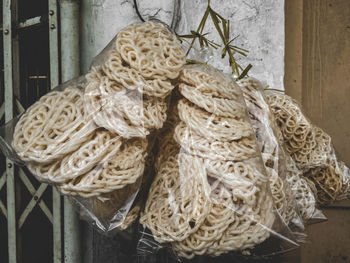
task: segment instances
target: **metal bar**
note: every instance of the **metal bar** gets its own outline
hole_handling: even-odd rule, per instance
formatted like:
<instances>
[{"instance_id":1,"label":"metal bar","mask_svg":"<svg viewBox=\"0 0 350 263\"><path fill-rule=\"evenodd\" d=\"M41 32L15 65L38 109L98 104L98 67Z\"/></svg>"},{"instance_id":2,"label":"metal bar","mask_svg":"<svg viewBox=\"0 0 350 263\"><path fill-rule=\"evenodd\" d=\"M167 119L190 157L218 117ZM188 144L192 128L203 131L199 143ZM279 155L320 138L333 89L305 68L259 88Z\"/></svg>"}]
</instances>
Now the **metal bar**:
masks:
<instances>
[{"instance_id":1,"label":"metal bar","mask_svg":"<svg viewBox=\"0 0 350 263\"><path fill-rule=\"evenodd\" d=\"M24 22L20 22L17 26L17 29L22 29L34 26L40 25L43 22L41 21L42 17L40 16L32 18L25 20ZM1 24L0 26L0 30L2 33L3 29L3 27Z\"/></svg>"},{"instance_id":2,"label":"metal bar","mask_svg":"<svg viewBox=\"0 0 350 263\"><path fill-rule=\"evenodd\" d=\"M45 191L47 189L48 185L44 184L41 184L39 188L32 194L32 198L25 209L19 219L18 224L18 228L21 229L25 221L34 208L37 204L37 203L41 201L40 199L42 195ZM52 223L53 218L51 213L45 204L43 211L46 215L51 223Z\"/></svg>"},{"instance_id":3,"label":"metal bar","mask_svg":"<svg viewBox=\"0 0 350 263\"><path fill-rule=\"evenodd\" d=\"M62 62L61 60L62 80L63 82L78 76L80 72L79 61L79 56L80 52L79 45L79 0L60 0L60 10L61 42L61 52Z\"/></svg>"},{"instance_id":4,"label":"metal bar","mask_svg":"<svg viewBox=\"0 0 350 263\"><path fill-rule=\"evenodd\" d=\"M21 103L20 102L17 98L15 98L15 102L17 109L19 113L23 113L25 110Z\"/></svg>"},{"instance_id":5,"label":"metal bar","mask_svg":"<svg viewBox=\"0 0 350 263\"><path fill-rule=\"evenodd\" d=\"M61 55L62 82L68 80L79 75L79 4L79 0L60 0L60 9ZM65 196L64 201L64 259L66 263L76 263L81 262L80 226L78 216L69 200Z\"/></svg>"},{"instance_id":6,"label":"metal bar","mask_svg":"<svg viewBox=\"0 0 350 263\"><path fill-rule=\"evenodd\" d=\"M7 177L6 176L6 172L4 172L0 178L0 192L1 190L5 184L6 182ZM7 219L7 210L5 206L1 200L0 201L0 211L2 211L2 212L5 216Z\"/></svg>"},{"instance_id":7,"label":"metal bar","mask_svg":"<svg viewBox=\"0 0 350 263\"><path fill-rule=\"evenodd\" d=\"M50 88L52 89L59 84L59 58L58 35L58 22L57 15L58 11L57 0L49 0L48 3L49 12L48 17L49 36L50 68ZM53 263L62 263L62 236L61 213L61 196L57 189L53 187L52 189L53 207Z\"/></svg>"},{"instance_id":8,"label":"metal bar","mask_svg":"<svg viewBox=\"0 0 350 263\"><path fill-rule=\"evenodd\" d=\"M15 97L20 98L20 70L19 47L19 35L15 31L15 25L18 25L19 21L18 8L18 4L19 0L6 0L12 3L10 8L12 17L11 21L12 25L11 33L12 45L12 81L13 85L12 87L13 91L12 98L12 103L13 105ZM13 170L13 183L13 187L10 187L13 192L15 197L14 202L14 212L16 216L21 204L21 184L17 183L16 185L15 173L18 169L12 162L12 166L10 165ZM16 219L14 227L16 228L16 248L17 262L22 262L22 238L21 233L18 229L17 218ZM11 119L13 118L15 113L15 109L14 104L11 109L12 113ZM10 130L10 135L12 138L12 132L14 131ZM9 178L6 184L10 183ZM8 221L11 221L10 217L8 217ZM7 207L9 215L9 207Z\"/></svg>"},{"instance_id":9,"label":"metal bar","mask_svg":"<svg viewBox=\"0 0 350 263\"><path fill-rule=\"evenodd\" d=\"M5 171L0 178L0 192L1 190L5 184L7 180L6 171ZM1 200L0 201L0 211L5 215L6 219L8 215L7 214L7 210L5 206Z\"/></svg>"},{"instance_id":10,"label":"metal bar","mask_svg":"<svg viewBox=\"0 0 350 263\"><path fill-rule=\"evenodd\" d=\"M7 177L6 176L6 171L5 171L0 178L0 191L6 182Z\"/></svg>"},{"instance_id":11,"label":"metal bar","mask_svg":"<svg viewBox=\"0 0 350 263\"><path fill-rule=\"evenodd\" d=\"M0 210L4 215L6 218L7 220L8 217L7 210L5 206L4 205L0 199Z\"/></svg>"},{"instance_id":12,"label":"metal bar","mask_svg":"<svg viewBox=\"0 0 350 263\"><path fill-rule=\"evenodd\" d=\"M11 0L3 0L3 29L4 27L3 36L4 62L4 78L5 94L4 98L5 102L5 123L13 118L13 85L14 87L12 62L13 57L12 34L12 21L13 17L12 2ZM8 243L9 263L17 263L17 239L16 232L17 234L16 223L16 214L15 191L14 164L8 159L6 159L7 188L7 199L8 221L7 219L8 227ZM5 136L9 136L8 132Z\"/></svg>"},{"instance_id":13,"label":"metal bar","mask_svg":"<svg viewBox=\"0 0 350 263\"><path fill-rule=\"evenodd\" d=\"M0 108L0 120L2 118L5 113L5 103L3 103Z\"/></svg>"},{"instance_id":14,"label":"metal bar","mask_svg":"<svg viewBox=\"0 0 350 263\"><path fill-rule=\"evenodd\" d=\"M32 196L35 196L36 192L36 190L28 178L25 174L22 169L18 168L19 176L22 181L27 188L29 192L30 192ZM39 205L44 213L47 215L48 219L52 222L52 217L53 217L49 209L46 205L44 201L42 200L40 200L39 203Z\"/></svg>"},{"instance_id":15,"label":"metal bar","mask_svg":"<svg viewBox=\"0 0 350 263\"><path fill-rule=\"evenodd\" d=\"M20 98L20 70L19 49L19 36L15 31L15 30L14 26L11 27L13 27L12 32L12 64L13 92L13 99L18 98ZM18 25L18 1L20 0L10 0L11 2L12 21L12 25ZM19 194L18 187L20 186L17 186L17 191Z\"/></svg>"},{"instance_id":16,"label":"metal bar","mask_svg":"<svg viewBox=\"0 0 350 263\"><path fill-rule=\"evenodd\" d=\"M38 25L42 24L41 23L41 16L36 17L25 20L24 22L19 23L17 28L21 29L30 27Z\"/></svg>"},{"instance_id":17,"label":"metal bar","mask_svg":"<svg viewBox=\"0 0 350 263\"><path fill-rule=\"evenodd\" d=\"M50 60L50 85L52 90L55 87L59 84L59 55L58 34L58 20L57 15L58 11L57 0L50 0L48 1L49 7L49 38Z\"/></svg>"}]
</instances>

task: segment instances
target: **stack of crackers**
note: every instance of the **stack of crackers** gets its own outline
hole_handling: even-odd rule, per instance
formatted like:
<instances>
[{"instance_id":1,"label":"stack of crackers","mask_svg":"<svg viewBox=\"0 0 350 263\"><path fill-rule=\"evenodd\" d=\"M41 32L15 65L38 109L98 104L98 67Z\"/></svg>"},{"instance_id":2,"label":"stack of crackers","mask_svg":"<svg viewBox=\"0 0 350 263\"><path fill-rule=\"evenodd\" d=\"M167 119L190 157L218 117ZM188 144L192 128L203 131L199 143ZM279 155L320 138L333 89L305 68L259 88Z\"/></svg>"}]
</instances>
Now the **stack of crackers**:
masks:
<instances>
[{"instance_id":1,"label":"stack of crackers","mask_svg":"<svg viewBox=\"0 0 350 263\"><path fill-rule=\"evenodd\" d=\"M176 36L169 31L167 27L159 23L148 22L133 24L120 31L101 61L99 66L92 67L83 83L71 83L62 91L53 91L44 96L27 110L21 117L15 128L12 146L31 171L40 181L53 184L64 194L77 197L80 203L96 218L105 222L119 222L124 229L136 218L140 208L139 197L131 208L141 185L146 178L142 178L145 171L147 155L151 148L150 137L154 131L161 128L166 119L167 103L166 98L174 87L173 82L178 76L185 62L185 54ZM129 217L125 218L130 209Z\"/></svg>"},{"instance_id":2,"label":"stack of crackers","mask_svg":"<svg viewBox=\"0 0 350 263\"><path fill-rule=\"evenodd\" d=\"M275 117L277 124L280 128L287 151L291 155L297 166L304 173L302 174L313 182L317 190L317 201L322 204L328 204L335 201L347 198L350 193L350 170L345 164L337 159L331 140L331 137L320 128L313 125L307 117L306 118L297 102L287 95L274 93L267 95L267 100Z\"/></svg>"},{"instance_id":3,"label":"stack of crackers","mask_svg":"<svg viewBox=\"0 0 350 263\"><path fill-rule=\"evenodd\" d=\"M169 244L179 256L192 259L195 255L204 255L217 256L231 251L252 248L270 237L270 230L276 218L273 212L273 201L267 184L269 179L265 172L252 127L247 116L245 103L239 86L219 71L206 65L187 66L182 70L179 80L179 90L183 97L177 103L179 119L173 118L174 122L165 132L156 163L157 174L152 184L140 222L151 231L156 241Z\"/></svg>"},{"instance_id":4,"label":"stack of crackers","mask_svg":"<svg viewBox=\"0 0 350 263\"><path fill-rule=\"evenodd\" d=\"M315 146L312 140L305 144L300 143L300 138L317 138L320 150L327 148L327 136L315 128L311 137L307 125L294 126L296 120L284 113L278 116L279 124L286 123L283 133L264 141L273 130L267 126L272 117L268 114L267 105L257 92L262 84L252 79L246 79L240 82L241 87L220 71L205 65L186 65L185 54L180 43L167 27L159 23L147 22L128 26L120 31L85 77L85 82L71 82L63 89L50 92L29 108L20 118L15 128L12 145L20 158L40 181L55 185L61 193L74 197L105 232L117 227L125 229L141 215L140 222L151 231L154 238L161 243L169 244L178 255L189 258L199 255L217 256L233 251L250 249L266 240L278 223L275 211L275 206L287 224L296 217L291 190L287 185L287 181L280 177L278 139L288 140L288 150L300 155L300 166L310 159L303 149ZM320 191L317 182L335 183L325 177L330 173L337 175L328 168L323 172L310 170L310 178L315 178L315 187ZM299 198L307 200L303 214L310 214L310 199L306 192L300 190ZM241 88L247 100L250 117L263 125L253 128L247 114L247 109ZM158 147L156 158L151 154L154 140ZM332 186L335 192L345 187L341 185ZM322 160L312 155L315 163ZM170 95L174 98L169 105Z\"/></svg>"}]
</instances>

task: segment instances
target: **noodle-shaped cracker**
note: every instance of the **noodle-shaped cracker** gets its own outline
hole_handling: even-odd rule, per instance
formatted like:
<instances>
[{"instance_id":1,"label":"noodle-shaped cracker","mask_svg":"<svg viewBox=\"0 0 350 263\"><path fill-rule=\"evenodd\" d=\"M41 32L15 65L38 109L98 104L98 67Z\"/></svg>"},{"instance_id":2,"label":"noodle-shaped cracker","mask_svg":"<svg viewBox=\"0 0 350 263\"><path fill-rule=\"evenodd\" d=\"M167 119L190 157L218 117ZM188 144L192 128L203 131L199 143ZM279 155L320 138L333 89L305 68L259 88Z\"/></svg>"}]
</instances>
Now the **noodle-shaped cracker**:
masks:
<instances>
[{"instance_id":1,"label":"noodle-shaped cracker","mask_svg":"<svg viewBox=\"0 0 350 263\"><path fill-rule=\"evenodd\" d=\"M275 220L275 216L273 212L273 202L271 198L265 188L258 195L256 206L249 206L243 205L239 208L238 203L235 212L235 219L225 231L221 239L214 243L209 250L208 253L214 256L218 256L227 252L237 250L241 250L254 247L256 245L261 243L270 236L270 230Z\"/></svg>"},{"instance_id":2,"label":"noodle-shaped cracker","mask_svg":"<svg viewBox=\"0 0 350 263\"><path fill-rule=\"evenodd\" d=\"M231 78L226 76L220 71L216 69L209 66L204 67L198 67L198 65L187 65L181 72L180 81L184 83L188 86L195 87L196 91L206 97L209 97L241 101L243 100L240 89Z\"/></svg>"},{"instance_id":3,"label":"noodle-shaped cracker","mask_svg":"<svg viewBox=\"0 0 350 263\"><path fill-rule=\"evenodd\" d=\"M123 143L118 151L113 153L113 155L107 154L96 167L87 173L68 182L60 187L61 191L66 194L76 195L77 194L83 197L90 197L111 192L123 188L127 185L135 183L137 179L141 177L144 171L147 144L147 140L138 138L129 140Z\"/></svg>"},{"instance_id":4,"label":"noodle-shaped cracker","mask_svg":"<svg viewBox=\"0 0 350 263\"><path fill-rule=\"evenodd\" d=\"M244 118L246 115L245 107L244 103L239 102L239 100L234 100L223 98L219 98L211 96L204 94L196 87L191 86L181 83L179 85L179 89L182 95L187 99L198 106L210 113L220 116L224 117L239 118Z\"/></svg>"},{"instance_id":5,"label":"noodle-shaped cracker","mask_svg":"<svg viewBox=\"0 0 350 263\"><path fill-rule=\"evenodd\" d=\"M171 156L164 162L152 184L145 207L145 209L139 222L151 230L154 237L160 243L175 241L182 241L190 235L198 230L201 224L203 223L211 208L211 202L209 197L210 191L210 187L206 179L206 174L202 163L198 158L184 154L180 154L175 156Z\"/></svg>"},{"instance_id":6,"label":"noodle-shaped cracker","mask_svg":"<svg viewBox=\"0 0 350 263\"><path fill-rule=\"evenodd\" d=\"M165 98L172 91L174 87L169 80L165 80L161 78L145 79L141 74L141 73L134 69L129 67L126 63L123 62L121 57L119 53L115 50L111 50L107 57L105 62L103 66L103 70L108 77L113 80L120 84L124 87L130 90L137 90L141 93L149 96L153 96L161 98Z\"/></svg>"},{"instance_id":7,"label":"noodle-shaped cracker","mask_svg":"<svg viewBox=\"0 0 350 263\"><path fill-rule=\"evenodd\" d=\"M144 138L149 134L149 130L154 128L158 129L161 128L166 118L166 112L167 106L164 100L153 97L145 97L137 91L129 92L119 84L105 77L101 77L98 81L91 82L87 85L86 92L84 97L94 121L97 125L113 132L115 132L125 138L140 137Z\"/></svg>"},{"instance_id":8,"label":"noodle-shaped cracker","mask_svg":"<svg viewBox=\"0 0 350 263\"><path fill-rule=\"evenodd\" d=\"M32 174L41 182L48 183L60 183L64 181L64 180L57 179L60 175L60 170L61 160L57 160L49 163L44 164L40 163L30 162L27 165L27 167Z\"/></svg>"},{"instance_id":9,"label":"noodle-shaped cracker","mask_svg":"<svg viewBox=\"0 0 350 263\"><path fill-rule=\"evenodd\" d=\"M12 146L23 161L32 161L40 163L48 163L57 159L75 150L85 141L90 138L92 133L96 128L90 119L86 118L84 110L83 95L81 91L77 88L70 87L61 92L51 92L44 96L27 110L20 119L15 128Z\"/></svg>"},{"instance_id":10,"label":"noodle-shaped cracker","mask_svg":"<svg viewBox=\"0 0 350 263\"><path fill-rule=\"evenodd\" d=\"M141 24L133 24L125 28L118 33L116 44L116 48L125 62L138 71L146 78L151 78L157 76L163 76L172 79L176 78L185 63L185 54L180 44L175 35L170 32L164 25L148 21Z\"/></svg>"},{"instance_id":11,"label":"noodle-shaped cracker","mask_svg":"<svg viewBox=\"0 0 350 263\"><path fill-rule=\"evenodd\" d=\"M259 190L259 186L262 182L262 178L265 183L267 179L253 166L246 162L222 161L216 160L204 159L204 164L206 168L208 175L222 182L226 185L232 189L232 196L236 199L238 198L242 200L247 204L251 204L255 203L255 195Z\"/></svg>"},{"instance_id":12,"label":"noodle-shaped cracker","mask_svg":"<svg viewBox=\"0 0 350 263\"><path fill-rule=\"evenodd\" d=\"M67 156L61 161L60 172L61 173L59 179L62 180L67 180L72 179L84 174L89 171L105 157L106 155L111 156L116 153L119 149L122 143L121 137L108 131L104 130L98 130L92 138L92 139L81 146L78 150Z\"/></svg>"},{"instance_id":13,"label":"noodle-shaped cracker","mask_svg":"<svg viewBox=\"0 0 350 263\"><path fill-rule=\"evenodd\" d=\"M235 219L235 208L230 190L222 183L218 180L211 183L211 192L210 197L212 201L212 207L208 215L203 223L197 231L182 241L172 243L172 248L181 256L190 259L197 255L205 255L214 242L220 239L224 232Z\"/></svg>"},{"instance_id":14,"label":"noodle-shaped cracker","mask_svg":"<svg viewBox=\"0 0 350 263\"><path fill-rule=\"evenodd\" d=\"M317 190L317 199L319 203L324 204L328 204L334 202L338 197L341 193L343 185L342 176L337 165L338 164L334 164L326 167L320 167L314 168L309 170L305 175L314 182Z\"/></svg>"},{"instance_id":15,"label":"noodle-shaped cracker","mask_svg":"<svg viewBox=\"0 0 350 263\"><path fill-rule=\"evenodd\" d=\"M272 195L276 208L283 219L288 225L291 220L300 223L296 210L296 206L293 194L288 183L284 179L285 173L284 152L281 147L278 137L281 137L281 141L284 145L284 140L280 131L275 122L274 116L270 110L262 92L263 90L263 86L261 82L256 79L250 77L246 77L236 83L242 88L244 98L246 102L248 111L262 155L269 181Z\"/></svg>"},{"instance_id":16,"label":"noodle-shaped cracker","mask_svg":"<svg viewBox=\"0 0 350 263\"><path fill-rule=\"evenodd\" d=\"M181 99L178 104L179 116L181 120L185 122L188 127L194 130L203 136L217 140L235 140L252 135L253 131L251 125L247 122L243 120L233 118L216 116L215 114L211 114L203 110L194 104L189 101L185 99Z\"/></svg>"},{"instance_id":17,"label":"noodle-shaped cracker","mask_svg":"<svg viewBox=\"0 0 350 263\"><path fill-rule=\"evenodd\" d=\"M197 155L201 157L216 160L236 160L236 161L249 159L257 155L257 147L255 137L246 137L239 140L233 140L224 142L220 141L209 140L199 135L193 130L189 128L181 121L177 126L175 130L174 137L177 142L183 147L185 151L189 152L190 154Z\"/></svg>"},{"instance_id":18,"label":"noodle-shaped cracker","mask_svg":"<svg viewBox=\"0 0 350 263\"><path fill-rule=\"evenodd\" d=\"M113 112L121 116L135 126L140 126L149 129L155 128L160 129L163 125L166 119L166 115L167 105L165 101L154 97L144 97L140 98L138 93L133 96L127 95L121 95L117 94L107 99L106 99L108 107L113 107Z\"/></svg>"}]
</instances>

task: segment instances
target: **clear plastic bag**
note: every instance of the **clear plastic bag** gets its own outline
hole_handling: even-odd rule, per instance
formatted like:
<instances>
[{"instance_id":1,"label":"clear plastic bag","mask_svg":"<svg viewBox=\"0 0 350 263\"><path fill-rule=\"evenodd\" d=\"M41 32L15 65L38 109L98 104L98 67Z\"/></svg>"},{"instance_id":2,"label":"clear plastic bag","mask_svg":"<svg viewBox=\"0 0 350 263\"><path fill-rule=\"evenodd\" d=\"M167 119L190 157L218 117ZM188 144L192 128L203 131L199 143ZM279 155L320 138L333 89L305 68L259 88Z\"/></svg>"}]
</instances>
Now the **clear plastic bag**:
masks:
<instances>
[{"instance_id":1,"label":"clear plastic bag","mask_svg":"<svg viewBox=\"0 0 350 263\"><path fill-rule=\"evenodd\" d=\"M252 124L262 157L269 179L272 196L276 207L283 220L293 228L295 235L300 242L304 241L306 236L304 232L304 225L298 209L295 196L287 178L287 167L285 153L282 145L280 145L278 138L278 128L276 127L273 115L270 111L269 106L265 100L264 96L262 83L256 79L249 77L244 78L236 83L241 87L245 101L247 106L248 114Z\"/></svg>"},{"instance_id":2,"label":"clear plastic bag","mask_svg":"<svg viewBox=\"0 0 350 263\"><path fill-rule=\"evenodd\" d=\"M125 229L136 219L142 206L145 194L143 189L152 177L152 159L150 155L156 131L162 127L165 121L168 104L167 98L174 87L173 82L178 76L186 60L181 44L173 33L163 24L155 22L134 23L121 30L94 62L89 72L84 76L61 85L42 97L21 115L5 125L1 132L1 147L5 155L20 165L25 165L38 180L56 186L61 193L69 196L79 209L83 217L105 233L110 233L117 228ZM145 166L149 159L150 165Z\"/></svg>"},{"instance_id":3,"label":"clear plastic bag","mask_svg":"<svg viewBox=\"0 0 350 263\"><path fill-rule=\"evenodd\" d=\"M153 254L163 247L169 247L178 257L190 259L196 256L208 256L217 257L228 253L241 252L258 256L269 255L282 252L298 246L293 239L293 235L287 225L277 213L270 190L269 181L246 109L242 93L238 85L230 78L210 66L198 65L190 65L184 67L179 79L179 91L182 96L177 103L178 117L173 117L164 133L155 165L157 173L151 187L145 207L139 222L145 227L139 243L139 253L144 256L148 253ZM253 250L272 240L278 240L278 245L266 247L260 250Z\"/></svg>"},{"instance_id":4,"label":"clear plastic bag","mask_svg":"<svg viewBox=\"0 0 350 263\"><path fill-rule=\"evenodd\" d=\"M316 197L317 193L316 188L313 182L302 176L302 170L298 169L293 159L289 154L285 154L286 166L286 178L290 185L294 196L295 197L299 213L303 220L309 224L321 222L327 220L327 219L320 209L318 207Z\"/></svg>"},{"instance_id":5,"label":"clear plastic bag","mask_svg":"<svg viewBox=\"0 0 350 263\"><path fill-rule=\"evenodd\" d=\"M331 137L320 128L313 125L307 117L303 113L297 102L287 95L276 93L268 93L267 100L275 117L277 124L280 128L287 151L291 156L300 170L302 170L304 176L312 181L316 188L316 193L317 201L321 204L328 204L335 201L348 198L350 193L349 168L342 162L337 159L334 148L332 144Z\"/></svg>"}]
</instances>

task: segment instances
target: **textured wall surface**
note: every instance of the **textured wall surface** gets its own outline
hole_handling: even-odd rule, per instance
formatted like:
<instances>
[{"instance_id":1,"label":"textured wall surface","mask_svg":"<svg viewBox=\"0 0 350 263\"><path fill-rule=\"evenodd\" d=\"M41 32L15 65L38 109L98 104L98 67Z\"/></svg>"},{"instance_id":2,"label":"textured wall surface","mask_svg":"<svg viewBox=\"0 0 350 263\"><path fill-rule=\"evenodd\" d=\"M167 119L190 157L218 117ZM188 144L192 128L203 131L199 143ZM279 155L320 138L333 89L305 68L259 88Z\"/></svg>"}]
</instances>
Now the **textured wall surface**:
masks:
<instances>
[{"instance_id":1,"label":"textured wall surface","mask_svg":"<svg viewBox=\"0 0 350 263\"><path fill-rule=\"evenodd\" d=\"M234 43L250 51L248 57L237 56L239 63L244 66L250 63L254 66L250 74L269 84L273 88L283 89L284 55L284 0L211 0L211 7L231 21L231 37L239 36ZM100 52L119 30L131 23L139 21L134 8L132 0L83 0L82 4L81 31L81 50L82 72L86 71L93 57ZM181 17L176 30L180 35L196 29L201 19L207 5L207 0L181 0ZM171 23L173 11L173 0L138 0L140 12L146 20L150 15L168 24ZM227 60L221 61L220 56L215 53L209 61L226 72L230 72ZM203 32L210 32L208 38L220 42L219 38L212 24L208 24Z\"/></svg>"}]
</instances>

